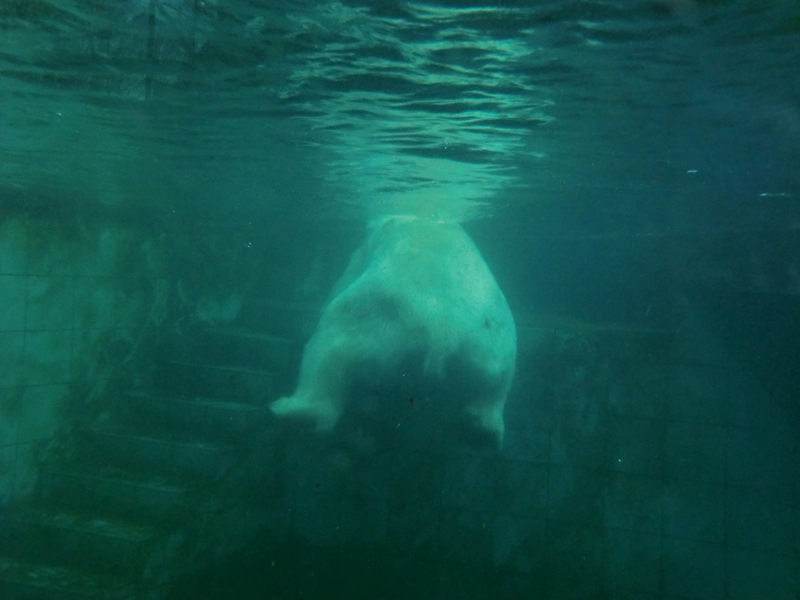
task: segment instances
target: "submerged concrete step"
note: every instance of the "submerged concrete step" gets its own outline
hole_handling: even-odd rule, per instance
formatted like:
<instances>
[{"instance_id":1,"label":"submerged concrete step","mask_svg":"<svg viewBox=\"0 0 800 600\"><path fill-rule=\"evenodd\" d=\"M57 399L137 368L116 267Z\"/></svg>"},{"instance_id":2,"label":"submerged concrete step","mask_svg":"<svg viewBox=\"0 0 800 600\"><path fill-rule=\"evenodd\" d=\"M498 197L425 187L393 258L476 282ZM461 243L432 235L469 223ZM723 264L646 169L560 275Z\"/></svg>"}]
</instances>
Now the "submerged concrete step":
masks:
<instances>
[{"instance_id":1,"label":"submerged concrete step","mask_svg":"<svg viewBox=\"0 0 800 600\"><path fill-rule=\"evenodd\" d=\"M0 597L4 600L135 600L136 594L132 583L104 576L59 566L23 562L6 557L0 557Z\"/></svg>"},{"instance_id":2,"label":"submerged concrete step","mask_svg":"<svg viewBox=\"0 0 800 600\"><path fill-rule=\"evenodd\" d=\"M121 417L125 420L143 431L179 431L185 434L212 440L220 440L241 441L247 432L264 427L272 416L266 403L256 404L222 401L205 398L168 397L141 393L129 393L122 398Z\"/></svg>"},{"instance_id":3,"label":"submerged concrete step","mask_svg":"<svg viewBox=\"0 0 800 600\"><path fill-rule=\"evenodd\" d=\"M88 468L119 468L136 471L153 477L166 476L179 483L215 480L234 463L234 447L222 443L199 441L184 438L176 433L172 438L138 434L122 429L105 428L82 430L76 441L76 446L83 465Z\"/></svg>"},{"instance_id":4,"label":"submerged concrete step","mask_svg":"<svg viewBox=\"0 0 800 600\"><path fill-rule=\"evenodd\" d=\"M0 555L29 563L55 565L101 575L119 577L132 582L141 575L150 557L156 553L156 548L163 536L151 528L127 523L123 521L88 517L73 513L37 508L33 509L19 509L0 516Z\"/></svg>"},{"instance_id":5,"label":"submerged concrete step","mask_svg":"<svg viewBox=\"0 0 800 600\"><path fill-rule=\"evenodd\" d=\"M262 300L246 297L243 301L235 323L241 327L254 331L268 332L277 336L300 339L308 339L315 328L324 306L321 302L302 303L296 302L281 302Z\"/></svg>"},{"instance_id":6,"label":"submerged concrete step","mask_svg":"<svg viewBox=\"0 0 800 600\"><path fill-rule=\"evenodd\" d=\"M114 469L62 468L46 467L40 474L38 486L38 498L42 503L84 513L90 512L97 515L122 517L130 520L159 523L175 522L186 517L193 488L174 484L163 478L143 477L134 473Z\"/></svg>"},{"instance_id":7,"label":"submerged concrete step","mask_svg":"<svg viewBox=\"0 0 800 600\"><path fill-rule=\"evenodd\" d=\"M222 364L212 364L189 361L171 360L159 364L154 382L156 391L159 395L192 398L206 398L244 404L253 403L257 404L270 400L275 394L274 390L275 374L268 370L243 366L230 366L230 359L226 357L229 362Z\"/></svg>"},{"instance_id":8,"label":"submerged concrete step","mask_svg":"<svg viewBox=\"0 0 800 600\"><path fill-rule=\"evenodd\" d=\"M198 360L210 364L242 365L250 368L268 370L280 375L287 370L296 369L307 337L275 335L233 326L205 327L195 332L193 342L195 349L191 354Z\"/></svg>"}]
</instances>

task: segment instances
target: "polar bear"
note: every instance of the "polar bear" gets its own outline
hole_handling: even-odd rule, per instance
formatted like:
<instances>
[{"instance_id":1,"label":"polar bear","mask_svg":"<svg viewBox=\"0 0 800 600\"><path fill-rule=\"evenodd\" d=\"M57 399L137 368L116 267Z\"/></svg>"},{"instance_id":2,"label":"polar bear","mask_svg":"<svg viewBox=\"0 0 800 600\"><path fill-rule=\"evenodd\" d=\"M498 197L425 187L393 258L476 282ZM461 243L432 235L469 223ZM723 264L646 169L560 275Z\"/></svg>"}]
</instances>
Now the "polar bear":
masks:
<instances>
[{"instance_id":1,"label":"polar bear","mask_svg":"<svg viewBox=\"0 0 800 600\"><path fill-rule=\"evenodd\" d=\"M402 381L410 379L421 384L413 389L423 389L435 403L449 403L461 430L471 439L500 448L504 432L503 410L515 370L516 350L516 331L513 317L504 296L476 246L459 224L412 216L387 216L372 223L367 241L354 254L322 314L316 330L304 349L298 384L295 394L272 402L271 409L275 415L311 423L319 432L333 431L344 411L359 402L359 396L374 394L377 388L408 389ZM374 411L379 413L384 409L379 402Z\"/></svg>"}]
</instances>

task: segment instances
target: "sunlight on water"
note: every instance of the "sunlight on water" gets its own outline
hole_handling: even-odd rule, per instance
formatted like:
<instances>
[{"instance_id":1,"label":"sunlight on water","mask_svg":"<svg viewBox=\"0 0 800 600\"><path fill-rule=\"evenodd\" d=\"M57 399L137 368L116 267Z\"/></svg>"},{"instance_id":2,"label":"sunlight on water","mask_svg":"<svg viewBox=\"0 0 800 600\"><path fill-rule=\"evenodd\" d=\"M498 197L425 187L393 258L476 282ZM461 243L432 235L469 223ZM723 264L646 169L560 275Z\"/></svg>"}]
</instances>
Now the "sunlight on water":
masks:
<instances>
[{"instance_id":1,"label":"sunlight on water","mask_svg":"<svg viewBox=\"0 0 800 600\"><path fill-rule=\"evenodd\" d=\"M269 204L282 183L276 183L274 165L294 162L293 179L320 181L322 201L368 218L379 213L411 213L463 220L490 210L493 195L518 179L515 164L524 153L531 129L550 123L552 101L545 86L533 82L520 67L527 63L550 60L531 35L498 35L498 26L525 16L522 10L503 8L448 8L416 3L393 6L348 6L341 2L256 6L246 3L165 3L136 1L121 6L93 7L77 1L57 7L44 3L28 11L8 14L3 91L16 97L16 110L35 105L36 115L7 117L6 130L12 153L4 162L4 175L23 187L51 172L54 187L75 184L101 172L98 189L114 189L113 180L144 169L164 179L175 179L192 170L215 170L231 186L247 172L246 185L263 190L263 201L256 194L247 202ZM30 139L13 141L17 129ZM80 151L65 151L65 141Z\"/></svg>"},{"instance_id":2,"label":"sunlight on water","mask_svg":"<svg viewBox=\"0 0 800 600\"><path fill-rule=\"evenodd\" d=\"M466 3L293 1L35 0L0 5L0 127L0 174L8 187L74 189L107 203L127 195L126 201L170 205L183 198L189 207L227 202L252 210L302 207L302 213L363 220L382 213L411 213L461 220L484 216L502 206L529 205L539 213L553 202L565 205L627 194L633 199L666 190L658 181L695 168L700 176L678 180L687 198L703 185L708 157L735 148L726 139L739 140L744 156L762 155L768 186L759 184L758 192L790 193L796 170L782 169L784 181L775 183L773 152L793 153L797 143L796 111L784 81L797 50L789 36L769 38L775 50L767 62L741 50L741 43L773 31L797 31L790 13L776 9L760 17L753 32L746 6L703 6L690 2L537 2L471 6ZM736 80L757 74L765 87L738 91ZM721 134L697 139L689 133L711 121ZM735 178L721 172L717 177L739 192ZM627 180L622 188L610 184L618 174ZM754 153L751 138L767 148ZM760 142L773 128L781 134ZM654 151L666 157L653 162Z\"/></svg>"},{"instance_id":3,"label":"sunlight on water","mask_svg":"<svg viewBox=\"0 0 800 600\"><path fill-rule=\"evenodd\" d=\"M515 10L504 9L460 9L408 4L404 17L384 17L338 3L328 3L298 18L299 27L332 39L316 47L304 66L294 71L283 97L290 99L303 96L309 90L320 90L305 102L313 129L335 132L330 182L343 188L350 201L366 208L367 214L403 213L424 214L450 219L463 219L481 210L495 193L513 180L508 158L523 148L522 138L532 124L549 122L547 94L526 82L513 67L534 51L523 38L495 39L490 33L469 26L469 19L479 17L499 21Z\"/></svg>"}]
</instances>

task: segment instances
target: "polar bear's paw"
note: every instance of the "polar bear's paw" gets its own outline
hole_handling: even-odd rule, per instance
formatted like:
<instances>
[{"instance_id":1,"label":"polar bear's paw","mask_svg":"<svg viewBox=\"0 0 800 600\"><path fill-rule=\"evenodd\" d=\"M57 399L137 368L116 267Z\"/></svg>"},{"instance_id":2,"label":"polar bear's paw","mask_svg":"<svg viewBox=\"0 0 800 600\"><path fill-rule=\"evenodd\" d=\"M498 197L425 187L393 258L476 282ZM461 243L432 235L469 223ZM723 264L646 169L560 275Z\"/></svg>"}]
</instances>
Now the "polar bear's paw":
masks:
<instances>
[{"instance_id":1,"label":"polar bear's paw","mask_svg":"<svg viewBox=\"0 0 800 600\"><path fill-rule=\"evenodd\" d=\"M295 395L281 398L269 404L271 411L278 417L310 424L319 432L329 432L333 430L343 410L331 402L312 400Z\"/></svg>"},{"instance_id":2,"label":"polar bear's paw","mask_svg":"<svg viewBox=\"0 0 800 600\"><path fill-rule=\"evenodd\" d=\"M504 432L504 423L502 411L502 406L479 406L466 407L467 419L462 432L464 438L470 445L498 450L502 447Z\"/></svg>"}]
</instances>

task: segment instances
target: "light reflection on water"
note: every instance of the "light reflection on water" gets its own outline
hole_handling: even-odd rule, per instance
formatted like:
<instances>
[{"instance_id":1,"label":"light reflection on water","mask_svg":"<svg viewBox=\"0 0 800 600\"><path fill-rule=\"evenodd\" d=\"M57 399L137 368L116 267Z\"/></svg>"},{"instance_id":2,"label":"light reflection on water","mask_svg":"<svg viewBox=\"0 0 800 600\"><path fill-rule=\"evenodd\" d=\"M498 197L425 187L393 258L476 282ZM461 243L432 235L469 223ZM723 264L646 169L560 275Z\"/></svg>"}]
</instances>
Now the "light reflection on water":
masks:
<instances>
[{"instance_id":1,"label":"light reflection on water","mask_svg":"<svg viewBox=\"0 0 800 600\"><path fill-rule=\"evenodd\" d=\"M757 137L762 107L779 106L781 122L793 123L799 113L790 100L796 91L797 29L790 4L757 8L753 2L563 2L509 3L492 7L415 2L265 2L209 0L198 2L68 0L30 3L25 10L9 5L0 11L0 92L3 98L0 174L6 185L22 189L34 185L90 190L105 202L142 200L142 178L153 184L147 195L167 203L182 195L228 196L257 207L306 199L309 208L337 207L359 213L408 212L462 219L489 213L502 195L525 203L565 193L565 189L644 190L655 181L652 172L673 160L676 174L700 166L714 148L697 148L696 125L723 127ZM783 127L781 152L790 152L800 146L797 134Z\"/></svg>"}]
</instances>

